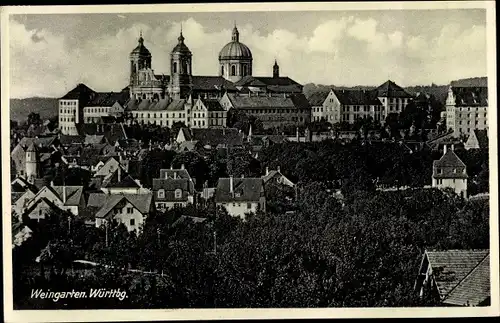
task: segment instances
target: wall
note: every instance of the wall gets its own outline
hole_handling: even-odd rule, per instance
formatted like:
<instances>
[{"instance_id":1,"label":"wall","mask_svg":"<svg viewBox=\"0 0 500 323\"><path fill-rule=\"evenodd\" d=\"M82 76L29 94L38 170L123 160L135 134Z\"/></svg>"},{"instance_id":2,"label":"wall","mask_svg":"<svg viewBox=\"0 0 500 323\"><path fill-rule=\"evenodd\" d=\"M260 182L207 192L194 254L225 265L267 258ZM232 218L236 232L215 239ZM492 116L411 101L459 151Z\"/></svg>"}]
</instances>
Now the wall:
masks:
<instances>
[{"instance_id":1,"label":"wall","mask_svg":"<svg viewBox=\"0 0 500 323\"><path fill-rule=\"evenodd\" d=\"M438 184L438 180L434 178L432 178L432 187L436 187L440 189L449 188L450 188L454 189L455 193L460 195L462 191L463 193L464 191L464 197L468 196L467 195L467 179L440 179L441 183Z\"/></svg>"},{"instance_id":2,"label":"wall","mask_svg":"<svg viewBox=\"0 0 500 323\"><path fill-rule=\"evenodd\" d=\"M217 206L223 206L231 216L238 217L245 219L245 213L254 212L256 212L259 206L259 202L249 202L251 203L243 202L245 203L239 202L225 202L223 203L217 203ZM250 204L250 208L248 208L248 204Z\"/></svg>"},{"instance_id":3,"label":"wall","mask_svg":"<svg viewBox=\"0 0 500 323\"><path fill-rule=\"evenodd\" d=\"M170 127L176 122L182 122L187 125L187 115L186 111L132 111L132 115L135 121L141 124L155 124L161 126L166 126Z\"/></svg>"},{"instance_id":4,"label":"wall","mask_svg":"<svg viewBox=\"0 0 500 323\"><path fill-rule=\"evenodd\" d=\"M100 117L103 116L108 116L110 113L111 107L106 107L103 106L99 107L87 107L83 108L83 114L84 122L87 123L96 123L100 121Z\"/></svg>"},{"instance_id":5,"label":"wall","mask_svg":"<svg viewBox=\"0 0 500 323\"><path fill-rule=\"evenodd\" d=\"M122 223L127 227L128 231L138 230L143 223L147 215L144 215L135 208L131 203L127 201L122 208L116 208L112 210L103 218L96 218L96 227L99 227L104 224L109 216L113 215L113 219ZM132 225L130 221L132 219L136 222ZM127 209L131 209L132 213L128 213Z\"/></svg>"},{"instance_id":6,"label":"wall","mask_svg":"<svg viewBox=\"0 0 500 323\"><path fill-rule=\"evenodd\" d=\"M79 110L79 105L78 107L79 101L77 100L59 100L59 128L63 134L70 135L78 135L75 123L80 123L80 118L84 115Z\"/></svg>"}]
</instances>

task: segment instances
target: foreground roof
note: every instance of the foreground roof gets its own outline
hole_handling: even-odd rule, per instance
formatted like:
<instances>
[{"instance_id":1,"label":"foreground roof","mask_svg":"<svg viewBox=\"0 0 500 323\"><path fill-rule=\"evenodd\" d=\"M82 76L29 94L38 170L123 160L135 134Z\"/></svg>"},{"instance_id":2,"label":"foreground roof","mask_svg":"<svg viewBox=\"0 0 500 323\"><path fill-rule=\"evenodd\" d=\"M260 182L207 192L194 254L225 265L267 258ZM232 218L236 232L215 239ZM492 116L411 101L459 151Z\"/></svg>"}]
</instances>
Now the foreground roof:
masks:
<instances>
[{"instance_id":1,"label":"foreground roof","mask_svg":"<svg viewBox=\"0 0 500 323\"><path fill-rule=\"evenodd\" d=\"M215 194L215 202L227 202L238 201L242 202L246 201L251 202L259 201L264 191L264 186L262 178L233 178L233 186L234 196L230 191L230 178L220 178L218 182Z\"/></svg>"},{"instance_id":2,"label":"foreground roof","mask_svg":"<svg viewBox=\"0 0 500 323\"><path fill-rule=\"evenodd\" d=\"M426 251L425 255L428 260L433 272L433 276L438 288L439 293L443 303L455 305L465 305L468 303L471 305L478 305L490 296L490 289L489 250L458 250L436 251Z\"/></svg>"}]
</instances>

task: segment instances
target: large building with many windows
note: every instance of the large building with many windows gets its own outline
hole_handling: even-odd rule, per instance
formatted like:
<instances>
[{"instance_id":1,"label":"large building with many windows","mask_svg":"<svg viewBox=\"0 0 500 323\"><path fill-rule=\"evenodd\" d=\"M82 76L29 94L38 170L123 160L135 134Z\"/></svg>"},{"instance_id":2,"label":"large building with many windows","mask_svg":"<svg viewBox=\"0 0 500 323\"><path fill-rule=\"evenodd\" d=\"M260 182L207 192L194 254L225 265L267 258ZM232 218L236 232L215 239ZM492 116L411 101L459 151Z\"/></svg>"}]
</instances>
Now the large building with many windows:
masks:
<instances>
[{"instance_id":1,"label":"large building with many windows","mask_svg":"<svg viewBox=\"0 0 500 323\"><path fill-rule=\"evenodd\" d=\"M464 79L451 82L446 102L446 123L447 129L452 131L455 137L470 135L474 130L488 130L488 90L486 77Z\"/></svg>"}]
</instances>

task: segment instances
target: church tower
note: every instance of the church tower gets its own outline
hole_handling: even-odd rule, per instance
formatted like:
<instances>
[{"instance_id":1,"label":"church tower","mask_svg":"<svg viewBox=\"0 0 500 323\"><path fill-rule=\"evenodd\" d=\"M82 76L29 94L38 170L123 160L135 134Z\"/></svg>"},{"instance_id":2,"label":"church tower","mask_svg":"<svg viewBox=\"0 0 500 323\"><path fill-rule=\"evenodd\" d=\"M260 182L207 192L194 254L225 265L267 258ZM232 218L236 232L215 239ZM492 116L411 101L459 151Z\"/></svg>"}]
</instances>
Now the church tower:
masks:
<instances>
[{"instance_id":1,"label":"church tower","mask_svg":"<svg viewBox=\"0 0 500 323\"><path fill-rule=\"evenodd\" d=\"M138 44L136 48L130 53L130 84L131 88L139 85L139 71L146 69L150 69L151 67L152 56L150 52L144 45L144 40L142 36L142 31L138 40Z\"/></svg>"},{"instance_id":2,"label":"church tower","mask_svg":"<svg viewBox=\"0 0 500 323\"><path fill-rule=\"evenodd\" d=\"M38 178L38 153L36 148L34 144L32 143L31 143L26 151L26 178L29 183L34 183L34 179Z\"/></svg>"},{"instance_id":3,"label":"church tower","mask_svg":"<svg viewBox=\"0 0 500 323\"><path fill-rule=\"evenodd\" d=\"M279 78L279 64L278 66L276 59L273 67L273 78Z\"/></svg>"},{"instance_id":4,"label":"church tower","mask_svg":"<svg viewBox=\"0 0 500 323\"><path fill-rule=\"evenodd\" d=\"M170 94L173 98L180 99L186 98L188 97L192 87L192 54L188 47L184 43L185 38L183 36L181 28L180 36L178 38L178 43L171 52L171 66L170 64L171 73Z\"/></svg>"}]
</instances>

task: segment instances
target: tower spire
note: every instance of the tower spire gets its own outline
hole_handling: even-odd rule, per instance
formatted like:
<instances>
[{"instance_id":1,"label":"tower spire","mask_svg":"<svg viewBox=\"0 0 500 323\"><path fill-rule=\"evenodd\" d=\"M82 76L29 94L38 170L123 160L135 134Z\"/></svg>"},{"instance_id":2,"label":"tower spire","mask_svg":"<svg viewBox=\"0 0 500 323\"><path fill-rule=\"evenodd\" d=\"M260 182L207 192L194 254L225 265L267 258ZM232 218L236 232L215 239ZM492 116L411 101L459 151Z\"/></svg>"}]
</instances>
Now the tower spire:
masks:
<instances>
[{"instance_id":1,"label":"tower spire","mask_svg":"<svg viewBox=\"0 0 500 323\"><path fill-rule=\"evenodd\" d=\"M232 34L232 41L235 42L239 42L239 32L236 26L236 21L234 21L234 26Z\"/></svg>"},{"instance_id":2,"label":"tower spire","mask_svg":"<svg viewBox=\"0 0 500 323\"><path fill-rule=\"evenodd\" d=\"M140 35L139 40L138 40L140 44L143 44L144 40L143 37L142 28L140 31Z\"/></svg>"},{"instance_id":3,"label":"tower spire","mask_svg":"<svg viewBox=\"0 0 500 323\"><path fill-rule=\"evenodd\" d=\"M179 43L183 43L185 38L184 37L182 31L182 23L181 21L180 30L180 34L178 38Z\"/></svg>"}]
</instances>

